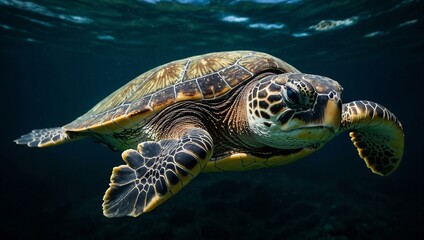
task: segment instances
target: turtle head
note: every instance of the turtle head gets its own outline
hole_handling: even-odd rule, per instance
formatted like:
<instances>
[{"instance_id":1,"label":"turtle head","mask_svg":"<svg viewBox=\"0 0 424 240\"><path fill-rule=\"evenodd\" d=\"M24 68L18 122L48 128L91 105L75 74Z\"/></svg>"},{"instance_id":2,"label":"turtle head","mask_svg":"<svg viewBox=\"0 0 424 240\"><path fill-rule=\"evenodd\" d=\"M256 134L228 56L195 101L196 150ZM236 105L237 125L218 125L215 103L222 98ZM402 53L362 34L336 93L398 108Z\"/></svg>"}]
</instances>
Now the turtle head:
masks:
<instances>
[{"instance_id":1,"label":"turtle head","mask_svg":"<svg viewBox=\"0 0 424 240\"><path fill-rule=\"evenodd\" d=\"M249 127L256 141L267 146L280 149L295 149L309 147L318 148L337 134L341 123L342 104L341 99L342 87L335 81L326 77L321 76L297 73L290 73L265 77L257 82L250 91L247 100L247 111Z\"/></svg>"}]
</instances>

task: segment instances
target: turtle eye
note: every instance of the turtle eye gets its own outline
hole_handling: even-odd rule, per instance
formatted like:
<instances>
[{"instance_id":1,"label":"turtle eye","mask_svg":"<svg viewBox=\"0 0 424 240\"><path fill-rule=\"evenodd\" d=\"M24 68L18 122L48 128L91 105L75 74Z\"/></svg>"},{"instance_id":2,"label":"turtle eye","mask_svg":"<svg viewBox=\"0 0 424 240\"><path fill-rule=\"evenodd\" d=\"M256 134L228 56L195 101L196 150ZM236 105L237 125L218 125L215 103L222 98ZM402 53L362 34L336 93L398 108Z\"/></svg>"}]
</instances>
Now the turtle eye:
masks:
<instances>
[{"instance_id":1,"label":"turtle eye","mask_svg":"<svg viewBox=\"0 0 424 240\"><path fill-rule=\"evenodd\" d=\"M291 87L290 86L286 86L286 91L285 101L288 106L293 107L297 106L299 103L299 93Z\"/></svg>"},{"instance_id":2,"label":"turtle eye","mask_svg":"<svg viewBox=\"0 0 424 240\"><path fill-rule=\"evenodd\" d=\"M290 87L287 87L287 96L288 100L289 100L294 103L298 103L299 101L299 96L297 92Z\"/></svg>"}]
</instances>

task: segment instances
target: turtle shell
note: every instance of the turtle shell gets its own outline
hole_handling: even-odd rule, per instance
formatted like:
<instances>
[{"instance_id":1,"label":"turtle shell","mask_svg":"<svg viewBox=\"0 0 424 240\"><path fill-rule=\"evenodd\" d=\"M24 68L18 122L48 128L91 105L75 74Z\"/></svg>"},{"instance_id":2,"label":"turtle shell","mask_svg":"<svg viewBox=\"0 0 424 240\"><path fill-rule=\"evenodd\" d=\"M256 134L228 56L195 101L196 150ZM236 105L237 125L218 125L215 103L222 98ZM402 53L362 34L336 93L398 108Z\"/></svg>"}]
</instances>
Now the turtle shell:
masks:
<instances>
[{"instance_id":1,"label":"turtle shell","mask_svg":"<svg viewBox=\"0 0 424 240\"><path fill-rule=\"evenodd\" d=\"M205 54L171 62L145 72L111 94L96 105L85 114L63 127L66 131L92 131L102 133L112 132L119 128L129 128L142 124L159 112L174 103L188 100L192 101L215 98L227 93L232 89L262 72L270 71L277 72L300 72L287 63L268 54L251 51L232 51L230 52L220 52Z\"/></svg>"}]
</instances>

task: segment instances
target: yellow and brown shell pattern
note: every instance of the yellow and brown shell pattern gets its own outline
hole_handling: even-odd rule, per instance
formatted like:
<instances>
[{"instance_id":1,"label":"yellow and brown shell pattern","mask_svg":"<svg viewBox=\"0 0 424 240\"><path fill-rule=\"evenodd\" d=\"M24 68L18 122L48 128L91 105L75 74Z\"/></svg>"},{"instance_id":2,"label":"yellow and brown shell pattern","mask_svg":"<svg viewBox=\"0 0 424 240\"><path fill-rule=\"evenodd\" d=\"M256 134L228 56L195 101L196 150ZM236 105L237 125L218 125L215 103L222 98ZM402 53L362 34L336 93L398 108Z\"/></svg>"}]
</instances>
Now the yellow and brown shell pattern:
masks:
<instances>
[{"instance_id":1,"label":"yellow and brown shell pattern","mask_svg":"<svg viewBox=\"0 0 424 240\"><path fill-rule=\"evenodd\" d=\"M191 100L213 99L222 95L246 81L259 74L266 71L273 71L277 73L292 72L300 72L284 61L264 53L251 51L232 51L230 52L217 52L188 58L172 62L155 68L137 77L104 99L85 114L63 127L66 131L81 132L109 133L142 126L157 113L176 102Z\"/></svg>"}]
</instances>

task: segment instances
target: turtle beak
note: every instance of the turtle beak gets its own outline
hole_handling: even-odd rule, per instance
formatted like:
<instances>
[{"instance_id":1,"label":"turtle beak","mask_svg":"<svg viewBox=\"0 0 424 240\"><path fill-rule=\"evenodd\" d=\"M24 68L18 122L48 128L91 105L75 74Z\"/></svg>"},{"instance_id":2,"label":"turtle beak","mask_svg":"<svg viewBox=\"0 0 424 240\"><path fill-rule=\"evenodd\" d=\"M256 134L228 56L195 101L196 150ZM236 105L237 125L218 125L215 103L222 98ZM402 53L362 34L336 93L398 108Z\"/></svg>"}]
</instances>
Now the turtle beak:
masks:
<instances>
[{"instance_id":1,"label":"turtle beak","mask_svg":"<svg viewBox=\"0 0 424 240\"><path fill-rule=\"evenodd\" d=\"M327 127L332 129L336 132L339 130L341 123L342 103L340 99L336 98L334 99L330 99L327 101L323 115L322 124L322 126Z\"/></svg>"}]
</instances>

